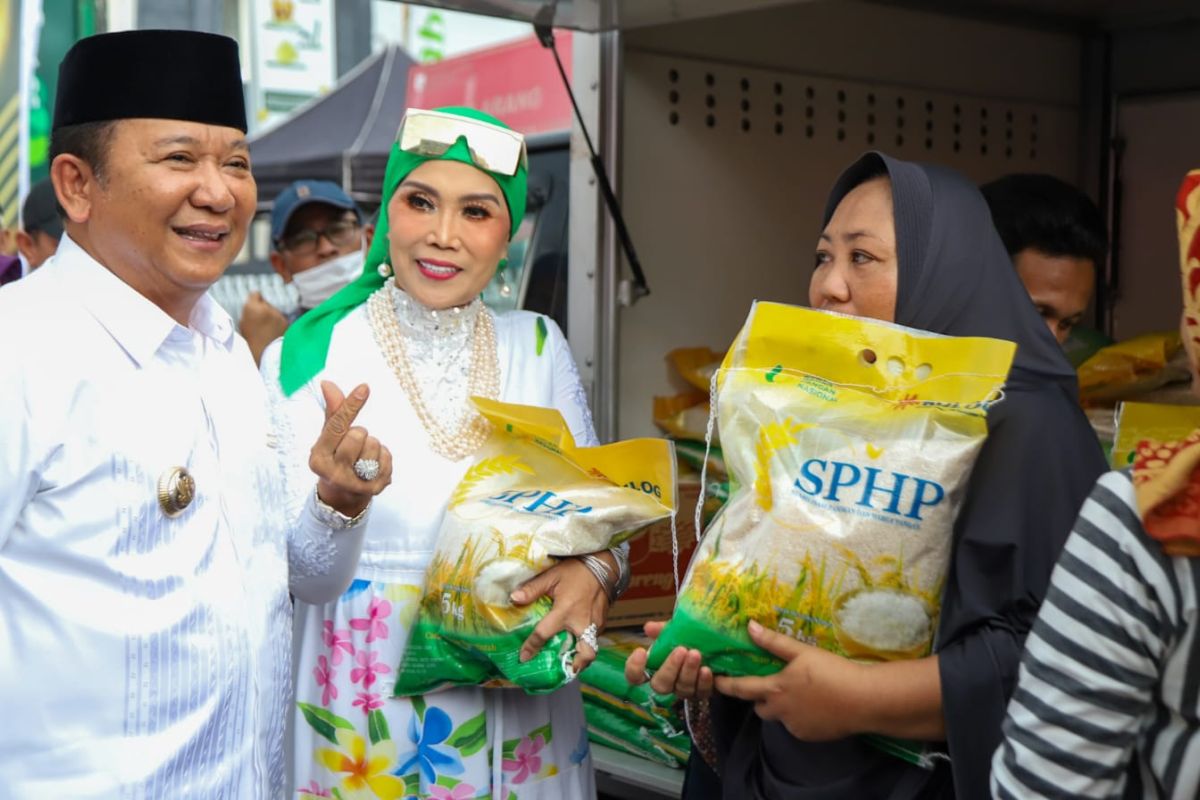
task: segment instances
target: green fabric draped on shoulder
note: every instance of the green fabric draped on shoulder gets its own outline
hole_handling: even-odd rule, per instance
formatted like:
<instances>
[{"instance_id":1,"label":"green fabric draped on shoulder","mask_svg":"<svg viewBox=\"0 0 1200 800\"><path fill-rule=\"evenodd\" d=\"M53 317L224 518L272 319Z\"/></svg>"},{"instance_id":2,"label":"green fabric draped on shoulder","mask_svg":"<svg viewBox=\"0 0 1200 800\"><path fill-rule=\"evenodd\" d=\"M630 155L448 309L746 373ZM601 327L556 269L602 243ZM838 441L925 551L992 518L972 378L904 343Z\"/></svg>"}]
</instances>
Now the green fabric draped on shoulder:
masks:
<instances>
[{"instance_id":1,"label":"green fabric draped on shoulder","mask_svg":"<svg viewBox=\"0 0 1200 800\"><path fill-rule=\"evenodd\" d=\"M411 172L428 160L454 160L475 166L465 137L460 137L443 155L432 157L401 151L398 142L393 143L385 173L379 218L362 274L319 306L306 313L289 328L283 339L279 380L285 395L291 395L324 369L334 326L385 284L385 279L378 267L389 260L388 205L400 184ZM510 239L515 235L523 218L526 204L527 168L523 163L514 175L508 176L481 169L496 181L506 201L511 218ZM503 122L483 112L468 107L444 107L437 111L505 127Z\"/></svg>"}]
</instances>

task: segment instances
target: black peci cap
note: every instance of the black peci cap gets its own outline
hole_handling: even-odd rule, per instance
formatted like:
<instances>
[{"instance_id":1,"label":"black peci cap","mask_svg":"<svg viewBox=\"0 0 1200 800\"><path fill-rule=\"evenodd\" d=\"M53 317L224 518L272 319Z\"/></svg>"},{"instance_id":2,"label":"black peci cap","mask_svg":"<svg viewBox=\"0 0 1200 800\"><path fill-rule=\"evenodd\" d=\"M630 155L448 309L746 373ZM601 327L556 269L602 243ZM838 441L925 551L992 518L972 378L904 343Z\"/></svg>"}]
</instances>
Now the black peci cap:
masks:
<instances>
[{"instance_id":1,"label":"black peci cap","mask_svg":"<svg viewBox=\"0 0 1200 800\"><path fill-rule=\"evenodd\" d=\"M82 39L69 50L60 66L52 130L75 124L134 118L176 119L248 130L237 42L229 37L206 33L172 30L140 30L96 35Z\"/></svg>"}]
</instances>

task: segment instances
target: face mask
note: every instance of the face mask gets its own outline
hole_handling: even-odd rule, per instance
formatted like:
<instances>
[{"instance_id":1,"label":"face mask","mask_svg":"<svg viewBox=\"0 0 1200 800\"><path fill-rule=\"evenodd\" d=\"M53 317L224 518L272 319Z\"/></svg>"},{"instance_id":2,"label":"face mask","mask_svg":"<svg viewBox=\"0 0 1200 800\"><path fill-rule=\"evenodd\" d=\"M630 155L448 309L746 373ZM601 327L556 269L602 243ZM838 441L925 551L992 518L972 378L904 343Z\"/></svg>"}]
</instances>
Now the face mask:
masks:
<instances>
[{"instance_id":1,"label":"face mask","mask_svg":"<svg viewBox=\"0 0 1200 800\"><path fill-rule=\"evenodd\" d=\"M364 255L362 251L356 250L349 253L294 275L293 280L299 294L301 308L308 309L315 308L349 283L361 275L364 262Z\"/></svg>"}]
</instances>

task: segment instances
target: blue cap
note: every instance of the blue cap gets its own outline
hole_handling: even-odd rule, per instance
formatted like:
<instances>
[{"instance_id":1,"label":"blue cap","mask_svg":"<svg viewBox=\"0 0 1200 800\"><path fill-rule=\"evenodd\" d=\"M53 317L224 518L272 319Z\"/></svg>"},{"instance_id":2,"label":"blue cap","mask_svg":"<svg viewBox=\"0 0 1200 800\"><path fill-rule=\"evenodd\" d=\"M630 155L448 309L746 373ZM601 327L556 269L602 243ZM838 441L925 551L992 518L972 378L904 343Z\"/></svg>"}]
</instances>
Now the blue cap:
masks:
<instances>
[{"instance_id":1,"label":"blue cap","mask_svg":"<svg viewBox=\"0 0 1200 800\"><path fill-rule=\"evenodd\" d=\"M274 201L271 218L271 235L273 242L278 243L282 237L290 219L296 210L311 203L321 203L347 210L354 211L360 223L362 222L362 212L354 201L334 182L320 180L300 180L292 183L279 194Z\"/></svg>"}]
</instances>

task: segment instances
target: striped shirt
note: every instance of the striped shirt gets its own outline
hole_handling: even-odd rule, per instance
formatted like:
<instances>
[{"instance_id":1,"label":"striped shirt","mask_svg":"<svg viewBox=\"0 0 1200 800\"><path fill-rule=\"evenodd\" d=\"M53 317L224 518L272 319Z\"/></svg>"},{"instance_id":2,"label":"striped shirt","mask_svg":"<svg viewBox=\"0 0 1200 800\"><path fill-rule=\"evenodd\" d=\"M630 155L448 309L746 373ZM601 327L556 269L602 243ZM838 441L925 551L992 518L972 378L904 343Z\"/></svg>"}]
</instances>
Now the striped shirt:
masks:
<instances>
[{"instance_id":1,"label":"striped shirt","mask_svg":"<svg viewBox=\"0 0 1200 800\"><path fill-rule=\"evenodd\" d=\"M1167 557L1141 526L1129 473L1112 472L1102 477L1084 506L1052 577L1050 589L1027 643L1016 688L1003 727L1005 739L994 758L991 786L995 798L1165 798L1193 800L1200 796L1200 656L1198 594L1200 590L1200 558Z\"/></svg>"}]
</instances>

